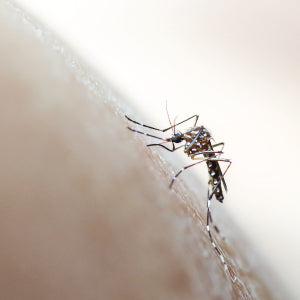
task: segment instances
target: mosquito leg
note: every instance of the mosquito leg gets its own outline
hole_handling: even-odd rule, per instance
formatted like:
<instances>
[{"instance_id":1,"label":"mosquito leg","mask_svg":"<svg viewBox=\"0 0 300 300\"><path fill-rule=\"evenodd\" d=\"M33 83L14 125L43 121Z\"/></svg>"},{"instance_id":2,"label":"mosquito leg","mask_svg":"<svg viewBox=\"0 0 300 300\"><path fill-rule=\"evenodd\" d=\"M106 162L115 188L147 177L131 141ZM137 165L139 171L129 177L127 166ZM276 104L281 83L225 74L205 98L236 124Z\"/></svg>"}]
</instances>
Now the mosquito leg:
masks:
<instances>
[{"instance_id":1,"label":"mosquito leg","mask_svg":"<svg viewBox=\"0 0 300 300\"><path fill-rule=\"evenodd\" d=\"M195 122L194 126L196 125L199 117L199 115L194 115L182 121L171 126L167 128L162 130L164 132L177 126L178 125L182 124L183 123L192 119L193 118L195 118Z\"/></svg>"},{"instance_id":2,"label":"mosquito leg","mask_svg":"<svg viewBox=\"0 0 300 300\"><path fill-rule=\"evenodd\" d=\"M191 155L190 156L191 159L195 160L199 159L199 158L195 158L195 156L199 155L210 154L218 154L220 155L224 153L222 151L206 150L208 151L203 151L194 153ZM201 157L202 160L204 158L202 157Z\"/></svg>"},{"instance_id":3,"label":"mosquito leg","mask_svg":"<svg viewBox=\"0 0 300 300\"><path fill-rule=\"evenodd\" d=\"M210 190L208 187L207 209L207 216L206 229L210 239L210 242L213 247L217 253L220 259L223 264L225 273L229 274L229 275L234 282L236 279L236 277L232 277L230 273L229 268L222 253L221 252L220 248L217 246L210 230L210 224L214 223L213 222L212 215L210 209L211 203L211 199L209 198ZM219 230L217 226L215 225L213 225L215 230L219 235ZM211 184L211 180L210 179L208 183L209 185ZM223 236L222 239L224 239Z\"/></svg>"},{"instance_id":4,"label":"mosquito leg","mask_svg":"<svg viewBox=\"0 0 300 300\"><path fill-rule=\"evenodd\" d=\"M230 159L215 157L193 157L193 160L199 160L203 161L201 160L210 161L216 161L227 162L231 164L232 163ZM215 151L212 153L218 153L221 151ZM203 151L205 152L203 153L211 153L209 152ZM202 153L203 152L199 153L202 154ZM199 161L198 163L200 163Z\"/></svg>"},{"instance_id":5,"label":"mosquito leg","mask_svg":"<svg viewBox=\"0 0 300 300\"><path fill-rule=\"evenodd\" d=\"M174 183L174 182L181 173L185 170L193 166L203 162L206 161L221 161L228 162L229 164L221 178L218 183L214 186L213 190L208 198L210 202L216 190L221 183L223 180L224 182L224 176L228 170L231 164L231 162L229 159L215 158L214 157L210 158L195 158L193 157L194 160L201 159L201 161L195 163L190 165L186 166L179 170L179 172L173 177L169 186L171 189Z\"/></svg>"},{"instance_id":6,"label":"mosquito leg","mask_svg":"<svg viewBox=\"0 0 300 300\"><path fill-rule=\"evenodd\" d=\"M194 115L182 121L171 126L167 128L163 129L156 128L148 125L143 124L133 120L126 115L125 114L126 119L136 124L150 129L162 132L165 132L187 121L193 119L191 118L195 118L195 126L197 122L199 117L198 115Z\"/></svg>"},{"instance_id":7,"label":"mosquito leg","mask_svg":"<svg viewBox=\"0 0 300 300\"><path fill-rule=\"evenodd\" d=\"M202 161L197 162L190 165L186 166L181 169L180 170L173 178L169 186L169 188L172 188L172 186L177 177L185 170L193 166L203 162L207 160L208 159L202 159Z\"/></svg>"},{"instance_id":8,"label":"mosquito leg","mask_svg":"<svg viewBox=\"0 0 300 300\"><path fill-rule=\"evenodd\" d=\"M160 140L167 141L167 139L156 136L140 131L134 129L130 127L127 127L128 129L134 132L145 135L151 137L155 138Z\"/></svg>"},{"instance_id":9,"label":"mosquito leg","mask_svg":"<svg viewBox=\"0 0 300 300\"><path fill-rule=\"evenodd\" d=\"M207 216L206 229L208 233L210 240L211 244L214 248L218 255L224 266L225 273L226 272L228 272L228 266L226 262L224 257L219 248L214 241L214 240L211 233L210 228L211 215L210 208L211 200L208 196L207 203Z\"/></svg>"},{"instance_id":10,"label":"mosquito leg","mask_svg":"<svg viewBox=\"0 0 300 300\"><path fill-rule=\"evenodd\" d=\"M176 151L176 150L181 148L185 146L183 145L176 148L175 147L173 143L173 149L169 149L169 148L161 144L149 144L147 145L148 147L153 146L160 146L169 151L172 152Z\"/></svg>"},{"instance_id":11,"label":"mosquito leg","mask_svg":"<svg viewBox=\"0 0 300 300\"><path fill-rule=\"evenodd\" d=\"M229 159L215 158L214 157L210 158L205 158L201 157L203 158L192 158L195 160L201 159L201 161L194 163L190 165L186 166L179 170L179 171L173 178L169 186L169 188L172 188L174 182L179 175L185 170L193 166L201 163L205 161L212 161L210 160L221 161L230 162L231 165L231 161ZM220 183L219 181L214 189L212 193L214 193L215 190ZM225 174L227 172L228 168L228 166L226 170L224 173ZM224 176L225 175L221 176L224 177Z\"/></svg>"},{"instance_id":12,"label":"mosquito leg","mask_svg":"<svg viewBox=\"0 0 300 300\"><path fill-rule=\"evenodd\" d=\"M217 224L216 226L213 221L211 212L209 210L209 215L210 223L212 223L215 230L219 235L220 231L218 227L217 228ZM212 180L209 180L208 185L208 191L207 196L209 199L210 192L209 185L210 187L211 181Z\"/></svg>"},{"instance_id":13,"label":"mosquito leg","mask_svg":"<svg viewBox=\"0 0 300 300\"><path fill-rule=\"evenodd\" d=\"M210 223L213 223L212 217L210 209L211 202L211 198L209 196L209 189L208 189L207 208L207 218L206 229L208 233L210 240L210 242L213 247L217 253L224 267L224 271L229 274L229 275L233 280L234 282L236 279L236 277L232 278L231 274L230 274L228 266L222 253L221 252L220 248L217 246L213 238L212 234L210 230ZM214 224L214 228L219 235L219 231L220 232L217 226L215 225ZM224 239L223 237L222 239ZM209 183L210 185L210 182Z\"/></svg>"},{"instance_id":14,"label":"mosquito leg","mask_svg":"<svg viewBox=\"0 0 300 300\"><path fill-rule=\"evenodd\" d=\"M133 123L134 123L141 126L155 130L162 132L165 131L148 125L143 124L133 120L126 115L125 114L126 119Z\"/></svg>"},{"instance_id":15,"label":"mosquito leg","mask_svg":"<svg viewBox=\"0 0 300 300\"><path fill-rule=\"evenodd\" d=\"M222 150L223 152L224 146L224 142L220 142L222 143L218 143L211 146L214 148L215 147L222 146L221 152Z\"/></svg>"}]
</instances>

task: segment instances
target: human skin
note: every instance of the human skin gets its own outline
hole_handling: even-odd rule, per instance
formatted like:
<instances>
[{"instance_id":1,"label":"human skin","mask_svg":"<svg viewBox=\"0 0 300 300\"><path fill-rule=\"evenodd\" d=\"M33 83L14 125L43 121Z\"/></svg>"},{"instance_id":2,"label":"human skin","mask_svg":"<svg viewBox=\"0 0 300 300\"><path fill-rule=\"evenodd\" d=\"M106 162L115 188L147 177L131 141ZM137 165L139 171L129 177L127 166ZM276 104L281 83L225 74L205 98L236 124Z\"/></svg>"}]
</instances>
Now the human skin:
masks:
<instances>
[{"instance_id":1,"label":"human skin","mask_svg":"<svg viewBox=\"0 0 300 300\"><path fill-rule=\"evenodd\" d=\"M210 243L205 227L206 186L190 176L188 180L178 180L171 191L168 187L174 169L163 150L146 148L145 137L135 135L125 127L129 124L124 117L125 112L134 111L121 97L115 94L66 48L34 20L2 2L0 6L0 93L1 105L0 132L1 141L0 162L0 193L1 197L0 222L0 295L0 299L276 299L281 297L281 289L268 277L269 273L253 249L229 219L226 213L222 214L222 222L230 226L231 238L224 240L214 232L214 236L228 264L231 274L225 273L223 265ZM42 34L36 35L39 29Z\"/></svg>"}]
</instances>

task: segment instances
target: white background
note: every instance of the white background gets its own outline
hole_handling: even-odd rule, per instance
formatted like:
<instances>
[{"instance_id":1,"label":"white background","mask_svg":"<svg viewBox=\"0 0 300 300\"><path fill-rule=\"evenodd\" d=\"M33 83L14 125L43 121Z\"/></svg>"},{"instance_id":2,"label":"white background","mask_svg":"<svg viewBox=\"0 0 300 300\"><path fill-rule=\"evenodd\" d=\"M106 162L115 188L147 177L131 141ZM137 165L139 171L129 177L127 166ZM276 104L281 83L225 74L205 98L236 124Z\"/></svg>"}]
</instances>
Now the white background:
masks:
<instances>
[{"instance_id":1,"label":"white background","mask_svg":"<svg viewBox=\"0 0 300 300\"><path fill-rule=\"evenodd\" d=\"M230 157L234 163L228 173L227 180L229 191L224 204L276 272L285 285L291 289L296 298L300 299L300 215L300 189L299 131L300 127L300 86L300 6L299 1L254 0L250 1L230 0L226 1L166 0L110 0L62 1L18 0L21 4L52 29L120 91L136 104L146 117L148 122L161 127L167 125L165 102L167 98L171 119L178 115L178 120L196 113L200 114L200 122L211 130L216 140L225 142L225 157Z\"/></svg>"}]
</instances>

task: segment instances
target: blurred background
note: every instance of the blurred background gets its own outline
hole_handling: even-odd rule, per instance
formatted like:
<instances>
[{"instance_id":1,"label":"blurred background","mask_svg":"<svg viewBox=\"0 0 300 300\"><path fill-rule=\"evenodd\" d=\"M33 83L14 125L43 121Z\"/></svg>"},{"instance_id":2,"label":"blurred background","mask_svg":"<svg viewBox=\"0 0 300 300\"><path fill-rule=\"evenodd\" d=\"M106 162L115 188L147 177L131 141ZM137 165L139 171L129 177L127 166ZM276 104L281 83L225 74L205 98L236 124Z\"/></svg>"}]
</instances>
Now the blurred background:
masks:
<instances>
[{"instance_id":1,"label":"blurred background","mask_svg":"<svg viewBox=\"0 0 300 300\"><path fill-rule=\"evenodd\" d=\"M168 125L165 104L167 99L171 119L181 120L195 114L200 114L199 123L210 129L217 142L225 141L224 157L232 158L233 164L226 177L229 191L222 209L227 209L283 283L292 292L296 299L300 299L299 279L300 275L300 200L298 187L300 183L299 135L300 95L300 2L291 0L284 1L268 0L239 1L235 0L222 1L170 0L161 1L131 0L88 0L84 1L70 0L60 1L18 0L20 4L55 32L72 47L117 90L134 104L145 117L142 122L163 128ZM201 171L199 166L199 176L206 176Z\"/></svg>"}]
</instances>

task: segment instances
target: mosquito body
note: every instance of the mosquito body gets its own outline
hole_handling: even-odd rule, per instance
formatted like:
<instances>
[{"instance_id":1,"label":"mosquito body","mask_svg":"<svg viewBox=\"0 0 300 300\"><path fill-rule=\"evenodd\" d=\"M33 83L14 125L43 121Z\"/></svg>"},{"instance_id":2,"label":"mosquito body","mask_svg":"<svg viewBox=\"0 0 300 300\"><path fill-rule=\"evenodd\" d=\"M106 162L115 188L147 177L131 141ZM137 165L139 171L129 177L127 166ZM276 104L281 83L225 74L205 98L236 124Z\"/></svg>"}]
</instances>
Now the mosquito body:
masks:
<instances>
[{"instance_id":1,"label":"mosquito body","mask_svg":"<svg viewBox=\"0 0 300 300\"><path fill-rule=\"evenodd\" d=\"M209 175L210 177L209 184L212 188L213 194L218 201L223 202L224 197L221 183L221 181L226 192L227 191L227 187L223 176L217 159L222 153L222 151L215 151L213 147L217 147L215 145L213 146L211 142L212 138L208 130L203 126L200 126L191 128L182 135L183 141L185 141L184 151L187 155L189 157L194 160L201 160L199 163L205 160L207 166ZM171 185L174 181L179 175L181 172L174 176ZM223 145L223 143L216 145ZM185 170L183 168L181 171Z\"/></svg>"},{"instance_id":2,"label":"mosquito body","mask_svg":"<svg viewBox=\"0 0 300 300\"><path fill-rule=\"evenodd\" d=\"M225 270L229 270L227 264L220 250L214 241L210 229L210 222L212 222L210 207L211 200L214 196L219 202L223 202L224 197L223 190L227 191L227 187L225 182L224 177L232 162L229 159L221 158L224 143L212 144L213 139L207 129L203 126L197 126L197 123L199 116L195 115L176 124L172 125L169 118L170 126L165 129L161 129L146 125L133 120L126 116L125 117L131 122L149 129L162 132L165 132L172 129L173 133L170 138L164 138L128 127L128 129L134 132L148 136L163 141L159 143L148 144L147 146L159 146L171 152L173 152L180 148L184 148L184 152L189 157L196 162L182 168L172 179L170 186L171 189L174 183L174 182L179 175L185 170L200 163L205 162L207 166L209 175L209 189L207 201L207 219L206 228L212 245L215 249L224 265ZM175 131L175 127L194 118L194 126L183 133L179 131ZM223 174L218 162L226 162L228 165ZM171 142L172 148L170 149L164 145ZM222 146L222 149L218 151L214 148ZM180 144L185 143L177 147L174 144ZM214 228L218 231L217 227Z\"/></svg>"},{"instance_id":3,"label":"mosquito body","mask_svg":"<svg viewBox=\"0 0 300 300\"><path fill-rule=\"evenodd\" d=\"M196 126L199 116L195 115L183 121L173 125L165 129L160 129L137 122L131 119L127 116L125 116L129 121L144 127L154 130L164 132L173 129L173 135L169 138L163 138L156 136L128 127L131 131L164 141L165 142L149 144L146 146L159 146L171 152L173 152L178 149L184 147L184 151L192 160L196 160L198 161L181 169L173 178L170 184L170 189L177 177L186 169L201 163L205 161L208 168L208 172L210 177L209 184L212 188L212 192L207 199L211 200L214 194L217 201L223 202L224 197L222 187L222 183L226 192L227 188L224 178L224 176L231 164L229 159L220 158L223 149L224 143L220 143L213 145L211 144L212 137L208 130L203 126ZM195 117L195 122L194 126L183 133L179 131L175 132L175 127ZM218 161L228 162L229 164L223 175ZM172 143L172 149L165 146L166 143ZM216 151L214 147L222 146L221 151ZM184 143L186 144L175 148L175 144Z\"/></svg>"}]
</instances>

